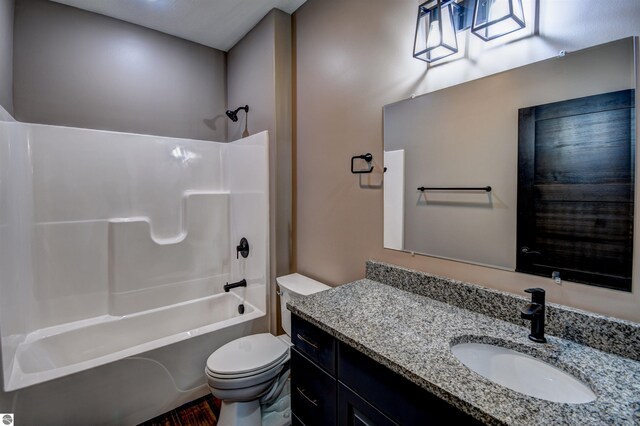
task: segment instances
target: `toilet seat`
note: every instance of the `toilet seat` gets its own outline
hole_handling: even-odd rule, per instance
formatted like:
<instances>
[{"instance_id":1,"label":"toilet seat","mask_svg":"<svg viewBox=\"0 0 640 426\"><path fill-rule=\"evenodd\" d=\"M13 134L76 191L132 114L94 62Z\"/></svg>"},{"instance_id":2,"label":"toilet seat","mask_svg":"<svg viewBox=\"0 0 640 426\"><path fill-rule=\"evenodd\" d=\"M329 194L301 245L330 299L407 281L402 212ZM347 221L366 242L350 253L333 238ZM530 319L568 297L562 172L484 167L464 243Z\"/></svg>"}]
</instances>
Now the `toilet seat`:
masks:
<instances>
[{"instance_id":1,"label":"toilet seat","mask_svg":"<svg viewBox=\"0 0 640 426\"><path fill-rule=\"evenodd\" d=\"M285 371L285 366L290 357L289 346L280 339L268 333L246 336L228 343L217 350L208 358L205 370L208 385L214 395L220 399L234 401L247 401L252 400L268 391L276 378Z\"/></svg>"},{"instance_id":2,"label":"toilet seat","mask_svg":"<svg viewBox=\"0 0 640 426\"><path fill-rule=\"evenodd\" d=\"M262 373L266 372L279 366L283 364L289 360L290 356L288 352L277 359L264 366L257 368L254 370L249 370L241 373L233 374L226 373L217 371L212 371L207 367L205 371L208 376L220 379L225 379L227 380L244 378L258 375Z\"/></svg>"},{"instance_id":3,"label":"toilet seat","mask_svg":"<svg viewBox=\"0 0 640 426\"><path fill-rule=\"evenodd\" d=\"M208 371L206 372L207 382L209 387L222 390L230 390L247 388L271 381L274 378L281 373L284 368L284 364L272 368L263 372L245 377L229 379L227 378L223 378L211 375Z\"/></svg>"},{"instance_id":4,"label":"toilet seat","mask_svg":"<svg viewBox=\"0 0 640 426\"><path fill-rule=\"evenodd\" d=\"M207 376L223 379L231 379L242 378L261 374L285 362L289 356L289 347L281 340L269 333L261 333L240 338L226 344L211 354L207 360L206 367Z\"/></svg>"}]
</instances>

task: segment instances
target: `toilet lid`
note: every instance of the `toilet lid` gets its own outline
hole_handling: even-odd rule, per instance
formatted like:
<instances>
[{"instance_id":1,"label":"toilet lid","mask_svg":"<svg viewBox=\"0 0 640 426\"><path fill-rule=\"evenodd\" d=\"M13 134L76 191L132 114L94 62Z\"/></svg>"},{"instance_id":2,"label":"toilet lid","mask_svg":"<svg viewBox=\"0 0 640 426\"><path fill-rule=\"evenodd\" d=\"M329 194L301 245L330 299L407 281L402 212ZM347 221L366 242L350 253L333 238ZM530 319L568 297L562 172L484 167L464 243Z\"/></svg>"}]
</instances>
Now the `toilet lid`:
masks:
<instances>
[{"instance_id":1,"label":"toilet lid","mask_svg":"<svg viewBox=\"0 0 640 426\"><path fill-rule=\"evenodd\" d=\"M242 337L226 344L211 354L207 360L207 370L213 373L228 375L235 375L264 369L279 362L287 356L289 348L283 341L269 333L264 333Z\"/></svg>"}]
</instances>

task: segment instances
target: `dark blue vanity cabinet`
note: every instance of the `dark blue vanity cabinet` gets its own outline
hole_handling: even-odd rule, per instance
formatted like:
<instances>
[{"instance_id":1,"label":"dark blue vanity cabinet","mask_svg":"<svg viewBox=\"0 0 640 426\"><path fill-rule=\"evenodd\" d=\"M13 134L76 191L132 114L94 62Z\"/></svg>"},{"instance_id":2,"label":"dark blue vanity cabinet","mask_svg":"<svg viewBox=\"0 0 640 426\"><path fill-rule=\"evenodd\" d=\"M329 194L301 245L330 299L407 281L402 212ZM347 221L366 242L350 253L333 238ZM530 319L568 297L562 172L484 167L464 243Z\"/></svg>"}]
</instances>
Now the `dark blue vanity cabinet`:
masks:
<instances>
[{"instance_id":1,"label":"dark blue vanity cabinet","mask_svg":"<svg viewBox=\"0 0 640 426\"><path fill-rule=\"evenodd\" d=\"M291 400L294 425L330 425L359 426L416 425L463 424L480 424L473 419L420 387L397 374L358 351L344 344L305 320L292 315L292 341L294 345L291 352Z\"/></svg>"},{"instance_id":2,"label":"dark blue vanity cabinet","mask_svg":"<svg viewBox=\"0 0 640 426\"><path fill-rule=\"evenodd\" d=\"M296 374L291 376L291 399L293 414L300 424L311 426L318 425L335 424L336 416L336 408L337 382L335 378L303 355L297 350L293 349L291 355L291 368Z\"/></svg>"},{"instance_id":3,"label":"dark blue vanity cabinet","mask_svg":"<svg viewBox=\"0 0 640 426\"><path fill-rule=\"evenodd\" d=\"M336 376L336 340L330 335L296 316L292 314L292 331L291 336L294 346L291 351L291 399L293 418L293 425L297 424L310 426L317 425L329 425L336 424L337 381Z\"/></svg>"}]
</instances>

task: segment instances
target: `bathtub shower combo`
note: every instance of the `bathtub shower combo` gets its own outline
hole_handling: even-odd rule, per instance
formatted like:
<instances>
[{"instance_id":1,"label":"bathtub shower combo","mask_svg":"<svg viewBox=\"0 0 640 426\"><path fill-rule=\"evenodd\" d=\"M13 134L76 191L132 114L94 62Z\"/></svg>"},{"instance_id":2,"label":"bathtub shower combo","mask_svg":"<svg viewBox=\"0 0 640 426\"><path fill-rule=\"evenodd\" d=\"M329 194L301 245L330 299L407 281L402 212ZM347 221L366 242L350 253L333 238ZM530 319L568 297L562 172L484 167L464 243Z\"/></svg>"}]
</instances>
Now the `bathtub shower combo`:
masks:
<instances>
[{"instance_id":1,"label":"bathtub shower combo","mask_svg":"<svg viewBox=\"0 0 640 426\"><path fill-rule=\"evenodd\" d=\"M0 323L4 393L47 382L124 359L132 360L147 352L160 354L153 359L171 359L170 348L178 354L188 351L178 343L207 334L202 353L190 354L199 377L190 381L169 372L176 388L181 392L194 386L207 393L202 374L203 362L215 347L249 332L264 331L268 273L268 136L265 132L230 143L224 143L21 123L0 111ZM237 246L244 237L250 247L247 258L239 254ZM224 291L225 284L246 279L247 286Z\"/></svg>"}]
</instances>

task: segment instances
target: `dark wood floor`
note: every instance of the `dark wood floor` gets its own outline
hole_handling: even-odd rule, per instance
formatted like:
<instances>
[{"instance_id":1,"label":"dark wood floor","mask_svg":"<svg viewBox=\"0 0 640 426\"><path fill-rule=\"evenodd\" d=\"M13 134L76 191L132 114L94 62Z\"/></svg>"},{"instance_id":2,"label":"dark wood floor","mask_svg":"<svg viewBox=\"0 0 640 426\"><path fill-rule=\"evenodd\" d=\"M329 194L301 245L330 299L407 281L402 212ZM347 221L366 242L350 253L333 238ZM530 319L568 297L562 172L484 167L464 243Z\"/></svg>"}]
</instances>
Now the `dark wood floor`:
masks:
<instances>
[{"instance_id":1,"label":"dark wood floor","mask_svg":"<svg viewBox=\"0 0 640 426\"><path fill-rule=\"evenodd\" d=\"M181 406L176 409L154 418L143 423L140 426L216 426L220 410L221 401L216 399L211 394Z\"/></svg>"}]
</instances>

